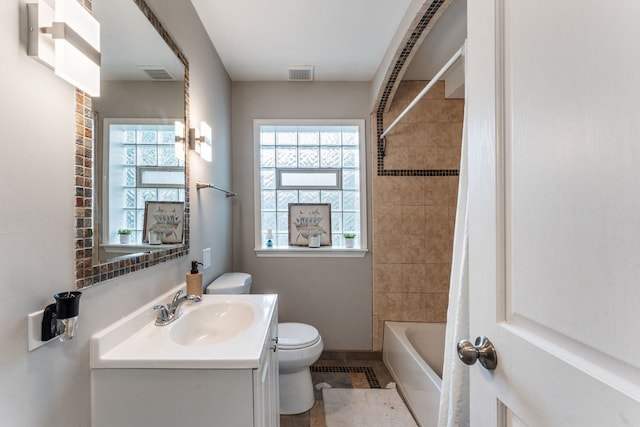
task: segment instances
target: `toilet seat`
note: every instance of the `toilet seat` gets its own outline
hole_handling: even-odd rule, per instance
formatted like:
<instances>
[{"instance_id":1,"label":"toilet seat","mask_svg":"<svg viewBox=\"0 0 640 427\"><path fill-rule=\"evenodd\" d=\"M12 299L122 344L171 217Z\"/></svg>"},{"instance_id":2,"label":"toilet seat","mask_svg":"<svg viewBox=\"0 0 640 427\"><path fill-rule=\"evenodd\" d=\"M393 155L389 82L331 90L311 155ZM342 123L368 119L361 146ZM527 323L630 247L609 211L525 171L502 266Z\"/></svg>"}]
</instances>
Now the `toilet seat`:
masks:
<instances>
[{"instance_id":1,"label":"toilet seat","mask_svg":"<svg viewBox=\"0 0 640 427\"><path fill-rule=\"evenodd\" d=\"M321 338L317 329L310 325L301 323L290 322L278 324L278 347L282 350L292 350L305 348L316 344Z\"/></svg>"}]
</instances>

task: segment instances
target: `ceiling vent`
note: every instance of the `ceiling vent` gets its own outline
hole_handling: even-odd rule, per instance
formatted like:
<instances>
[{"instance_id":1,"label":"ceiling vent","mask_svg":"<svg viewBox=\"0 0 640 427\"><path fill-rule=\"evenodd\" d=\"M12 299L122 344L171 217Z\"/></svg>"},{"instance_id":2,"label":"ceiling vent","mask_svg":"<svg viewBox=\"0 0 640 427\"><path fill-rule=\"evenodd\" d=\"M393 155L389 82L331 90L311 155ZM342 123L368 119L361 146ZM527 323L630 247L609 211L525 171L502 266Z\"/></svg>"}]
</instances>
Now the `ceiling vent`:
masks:
<instances>
[{"instance_id":1,"label":"ceiling vent","mask_svg":"<svg viewBox=\"0 0 640 427\"><path fill-rule=\"evenodd\" d=\"M159 66L139 66L138 68L148 74L152 80L163 80L161 81L175 80L173 76L165 67Z\"/></svg>"},{"instance_id":2,"label":"ceiling vent","mask_svg":"<svg viewBox=\"0 0 640 427\"><path fill-rule=\"evenodd\" d=\"M288 67L288 81L314 81L314 66L298 66L296 67Z\"/></svg>"}]
</instances>

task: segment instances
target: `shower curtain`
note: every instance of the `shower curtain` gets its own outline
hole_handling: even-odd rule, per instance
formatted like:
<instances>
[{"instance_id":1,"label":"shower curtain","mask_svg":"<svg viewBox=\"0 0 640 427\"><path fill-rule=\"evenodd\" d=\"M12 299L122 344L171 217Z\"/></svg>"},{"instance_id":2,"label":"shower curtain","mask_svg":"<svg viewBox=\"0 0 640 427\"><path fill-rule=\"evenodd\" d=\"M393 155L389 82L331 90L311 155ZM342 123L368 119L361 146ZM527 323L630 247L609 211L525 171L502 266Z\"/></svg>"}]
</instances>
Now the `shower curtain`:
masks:
<instances>
[{"instance_id":1,"label":"shower curtain","mask_svg":"<svg viewBox=\"0 0 640 427\"><path fill-rule=\"evenodd\" d=\"M461 149L461 160L459 178L458 200L455 225L454 244L450 285L446 332L442 387L440 402L438 427L460 427L469 426L469 372L466 366L457 357L456 345L460 340L469 339L469 312L468 287L469 283L468 272L468 177L467 157L468 152L466 106L465 101L465 108Z\"/></svg>"}]
</instances>

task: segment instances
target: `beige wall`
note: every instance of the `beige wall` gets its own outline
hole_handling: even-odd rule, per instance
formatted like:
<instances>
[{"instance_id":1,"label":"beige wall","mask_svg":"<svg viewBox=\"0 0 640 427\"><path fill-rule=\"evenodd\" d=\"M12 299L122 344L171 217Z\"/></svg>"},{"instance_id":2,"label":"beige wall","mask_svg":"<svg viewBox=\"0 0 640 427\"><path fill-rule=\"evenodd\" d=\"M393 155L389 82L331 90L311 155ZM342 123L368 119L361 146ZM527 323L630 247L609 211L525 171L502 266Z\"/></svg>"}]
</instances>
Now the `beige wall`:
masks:
<instances>
[{"instance_id":1,"label":"beige wall","mask_svg":"<svg viewBox=\"0 0 640 427\"><path fill-rule=\"evenodd\" d=\"M364 119L369 123L369 83L361 82L234 82L232 87L233 185L239 196L234 199L234 235L233 268L252 274L254 282L252 291L259 293L278 293L280 320L302 322L314 325L322 335L326 349L341 350L370 350L372 345L372 303L371 254L361 258L259 258L254 251L254 236L256 208L254 201L254 174L253 119ZM370 207L370 182L362 192ZM370 139L367 131L366 140L367 152L370 152ZM367 171L371 172L370 155L367 159Z\"/></svg>"},{"instance_id":2,"label":"beige wall","mask_svg":"<svg viewBox=\"0 0 640 427\"><path fill-rule=\"evenodd\" d=\"M378 176L374 171L372 188L373 244L373 348L379 350L382 346L383 321L387 320L400 321L445 322L446 318L458 181L457 176ZM385 169L422 169L439 170L459 168L464 100L444 100L444 83L439 81L387 137L387 147L384 162ZM388 126L425 86L425 81L402 82L388 112L384 117L384 123Z\"/></svg>"}]
</instances>

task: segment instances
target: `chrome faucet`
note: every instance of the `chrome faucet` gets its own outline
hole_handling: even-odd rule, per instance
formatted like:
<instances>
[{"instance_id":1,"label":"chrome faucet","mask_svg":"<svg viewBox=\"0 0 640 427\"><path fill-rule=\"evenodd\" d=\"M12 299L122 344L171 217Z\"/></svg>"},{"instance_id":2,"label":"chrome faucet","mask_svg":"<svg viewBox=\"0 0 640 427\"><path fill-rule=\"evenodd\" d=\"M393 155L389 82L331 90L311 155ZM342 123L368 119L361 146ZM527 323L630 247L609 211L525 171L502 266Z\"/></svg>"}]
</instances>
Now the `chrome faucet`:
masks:
<instances>
[{"instance_id":1,"label":"chrome faucet","mask_svg":"<svg viewBox=\"0 0 640 427\"><path fill-rule=\"evenodd\" d=\"M195 302L199 302L203 299L197 295L186 295L181 297L183 290L179 290L174 296L171 302L166 305L157 305L152 308L158 312L155 324L161 326L167 325L177 319L180 315L180 308L181 304L187 301Z\"/></svg>"}]
</instances>

